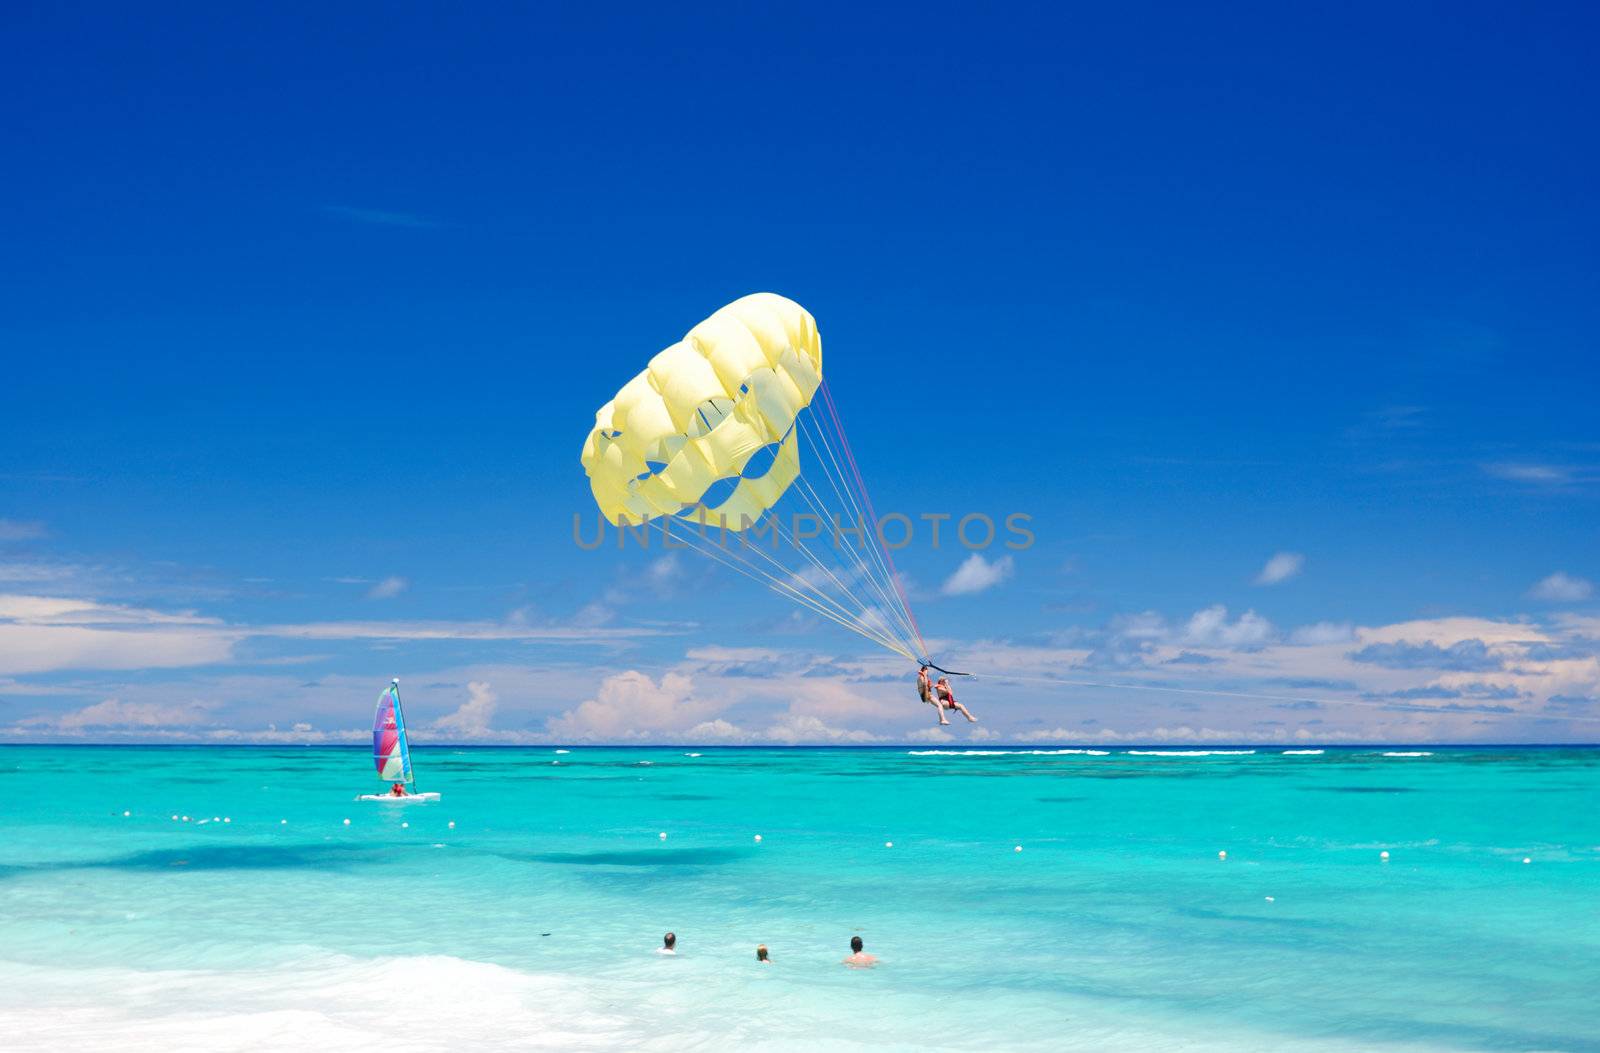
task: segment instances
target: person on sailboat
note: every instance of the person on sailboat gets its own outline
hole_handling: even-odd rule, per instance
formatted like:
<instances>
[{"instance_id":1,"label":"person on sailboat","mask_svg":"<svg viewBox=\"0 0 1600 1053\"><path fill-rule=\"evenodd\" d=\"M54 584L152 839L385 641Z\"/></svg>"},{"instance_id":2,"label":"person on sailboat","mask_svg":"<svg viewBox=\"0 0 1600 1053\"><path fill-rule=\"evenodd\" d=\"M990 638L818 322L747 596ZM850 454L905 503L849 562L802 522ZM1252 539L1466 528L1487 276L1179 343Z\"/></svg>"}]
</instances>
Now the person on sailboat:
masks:
<instances>
[{"instance_id":1,"label":"person on sailboat","mask_svg":"<svg viewBox=\"0 0 1600 1053\"><path fill-rule=\"evenodd\" d=\"M397 797L403 797L408 796L406 789L403 782L396 782L391 785L390 796Z\"/></svg>"},{"instance_id":2,"label":"person on sailboat","mask_svg":"<svg viewBox=\"0 0 1600 1053\"><path fill-rule=\"evenodd\" d=\"M977 718L973 716L967 708L956 700L950 688L947 677L941 676L936 683L936 690L937 696L944 709L957 710L964 715L969 722L977 722ZM945 718L941 709L941 724L948 724L949 720Z\"/></svg>"}]
</instances>

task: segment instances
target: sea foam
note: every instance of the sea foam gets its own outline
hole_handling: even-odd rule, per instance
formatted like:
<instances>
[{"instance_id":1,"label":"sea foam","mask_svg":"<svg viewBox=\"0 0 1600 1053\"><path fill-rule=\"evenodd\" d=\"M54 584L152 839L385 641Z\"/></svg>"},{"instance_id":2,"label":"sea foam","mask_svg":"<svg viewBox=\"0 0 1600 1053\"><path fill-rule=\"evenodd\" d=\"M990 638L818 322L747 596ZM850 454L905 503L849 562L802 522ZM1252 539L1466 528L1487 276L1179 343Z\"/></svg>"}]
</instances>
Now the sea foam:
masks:
<instances>
[{"instance_id":1,"label":"sea foam","mask_svg":"<svg viewBox=\"0 0 1600 1053\"><path fill-rule=\"evenodd\" d=\"M1253 750L1127 750L1128 755L1137 756L1187 757L1222 756L1235 756L1252 755L1257 752Z\"/></svg>"},{"instance_id":2,"label":"sea foam","mask_svg":"<svg viewBox=\"0 0 1600 1053\"><path fill-rule=\"evenodd\" d=\"M1049 750L912 750L907 753L911 756L1039 756L1072 755L1105 756L1109 755L1108 751L1070 748Z\"/></svg>"},{"instance_id":3,"label":"sea foam","mask_svg":"<svg viewBox=\"0 0 1600 1053\"><path fill-rule=\"evenodd\" d=\"M107 968L69 970L0 964L0 979L12 994L26 988L27 999L9 999L0 1009L0 1029L9 1053L69 1049L245 1051L259 1049L367 1050L397 1041L403 1049L633 1049L649 1041L648 1019L626 1020L605 1006L597 986L561 976L523 972L498 965L439 955L363 960L335 955L323 955L289 964L250 970L142 970Z\"/></svg>"}]
</instances>

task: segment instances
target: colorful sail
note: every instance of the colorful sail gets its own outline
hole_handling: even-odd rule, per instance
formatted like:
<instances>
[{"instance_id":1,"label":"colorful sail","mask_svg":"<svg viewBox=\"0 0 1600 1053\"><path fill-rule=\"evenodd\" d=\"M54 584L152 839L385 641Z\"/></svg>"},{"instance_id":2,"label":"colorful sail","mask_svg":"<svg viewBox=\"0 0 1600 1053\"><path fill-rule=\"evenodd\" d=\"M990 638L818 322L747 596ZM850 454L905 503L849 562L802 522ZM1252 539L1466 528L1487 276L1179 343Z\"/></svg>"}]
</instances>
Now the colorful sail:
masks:
<instances>
[{"instance_id":1,"label":"colorful sail","mask_svg":"<svg viewBox=\"0 0 1600 1053\"><path fill-rule=\"evenodd\" d=\"M397 679L381 694L377 707L373 735L375 765L381 779L388 782L413 782L408 743L398 689Z\"/></svg>"}]
</instances>

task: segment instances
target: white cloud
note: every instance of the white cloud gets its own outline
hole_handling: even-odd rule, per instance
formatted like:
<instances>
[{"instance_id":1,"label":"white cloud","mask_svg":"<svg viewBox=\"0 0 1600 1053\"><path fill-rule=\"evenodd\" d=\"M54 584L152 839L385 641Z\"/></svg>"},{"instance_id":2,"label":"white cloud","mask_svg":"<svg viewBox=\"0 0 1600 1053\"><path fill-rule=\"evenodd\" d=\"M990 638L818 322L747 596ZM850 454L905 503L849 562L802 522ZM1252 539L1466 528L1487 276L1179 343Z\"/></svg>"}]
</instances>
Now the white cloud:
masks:
<instances>
[{"instance_id":1,"label":"white cloud","mask_svg":"<svg viewBox=\"0 0 1600 1053\"><path fill-rule=\"evenodd\" d=\"M39 539L47 536L47 531L43 523L36 521L28 521L0 518L0 543L18 542Z\"/></svg>"},{"instance_id":2,"label":"white cloud","mask_svg":"<svg viewBox=\"0 0 1600 1053\"><path fill-rule=\"evenodd\" d=\"M1564 466L1533 463L1505 462L1495 462L1481 465L1484 472L1493 477L1509 481L1546 486L1563 486L1573 481L1573 472Z\"/></svg>"},{"instance_id":3,"label":"white cloud","mask_svg":"<svg viewBox=\"0 0 1600 1053\"><path fill-rule=\"evenodd\" d=\"M241 628L238 633L243 636L296 638L326 640L471 640L542 641L582 643L607 643L639 637L666 635L667 630L648 628L637 629L550 625L541 626L504 622L395 621L391 622L329 622L292 625L270 625Z\"/></svg>"},{"instance_id":4,"label":"white cloud","mask_svg":"<svg viewBox=\"0 0 1600 1053\"><path fill-rule=\"evenodd\" d=\"M1163 639L1168 635L1169 631L1165 618L1156 611L1146 611L1133 615L1119 616L1113 619L1111 628L1114 634L1123 639L1134 641L1149 641Z\"/></svg>"},{"instance_id":5,"label":"white cloud","mask_svg":"<svg viewBox=\"0 0 1600 1053\"><path fill-rule=\"evenodd\" d=\"M76 731L92 728L128 728L187 727L201 722L207 716L210 706L195 702L181 704L131 703L114 698L109 699L68 713L52 721L33 720L22 723L45 723L62 731Z\"/></svg>"},{"instance_id":6,"label":"white cloud","mask_svg":"<svg viewBox=\"0 0 1600 1053\"><path fill-rule=\"evenodd\" d=\"M198 617L191 612L166 613L149 609L49 597L8 594L0 596L0 674L38 673L69 669L118 669L169 668L209 664L229 660L241 634L224 630L217 620Z\"/></svg>"},{"instance_id":7,"label":"white cloud","mask_svg":"<svg viewBox=\"0 0 1600 1053\"><path fill-rule=\"evenodd\" d=\"M1349 643L1355 639L1355 630L1352 624L1324 621L1294 629L1289 640L1294 644L1314 646L1318 645Z\"/></svg>"},{"instance_id":8,"label":"white cloud","mask_svg":"<svg viewBox=\"0 0 1600 1053\"><path fill-rule=\"evenodd\" d=\"M1303 554L1291 552L1279 552L1272 556L1266 563L1255 579L1257 585L1272 585L1286 581L1300 574L1304 566L1305 558Z\"/></svg>"},{"instance_id":9,"label":"white cloud","mask_svg":"<svg viewBox=\"0 0 1600 1053\"><path fill-rule=\"evenodd\" d=\"M880 741L881 737L863 730L836 728L811 715L791 714L767 730L763 737L770 741L787 744L842 742L865 743Z\"/></svg>"},{"instance_id":10,"label":"white cloud","mask_svg":"<svg viewBox=\"0 0 1600 1053\"><path fill-rule=\"evenodd\" d=\"M738 741L747 737L743 730L723 719L717 719L703 722L688 729L686 733L687 741L698 742L722 741L727 742Z\"/></svg>"},{"instance_id":11,"label":"white cloud","mask_svg":"<svg viewBox=\"0 0 1600 1053\"><path fill-rule=\"evenodd\" d=\"M684 579L685 575L679 556L673 553L654 560L647 567L644 580L658 597L667 598L673 595L678 584Z\"/></svg>"},{"instance_id":12,"label":"white cloud","mask_svg":"<svg viewBox=\"0 0 1600 1053\"><path fill-rule=\"evenodd\" d=\"M1003 556L991 562L984 559L980 553L973 552L944 583L941 590L944 595L965 595L984 591L997 585L1011 577L1014 571L1014 560L1010 555Z\"/></svg>"},{"instance_id":13,"label":"white cloud","mask_svg":"<svg viewBox=\"0 0 1600 1053\"><path fill-rule=\"evenodd\" d=\"M377 582L368 591L366 596L370 599L389 599L398 596L408 588L409 582L403 577L391 575Z\"/></svg>"},{"instance_id":14,"label":"white cloud","mask_svg":"<svg viewBox=\"0 0 1600 1053\"><path fill-rule=\"evenodd\" d=\"M1228 622L1228 611L1225 606L1218 604L1196 612L1190 619L1184 631L1183 642L1195 646L1247 647L1259 646L1269 641L1274 635L1272 624L1249 609L1232 622Z\"/></svg>"},{"instance_id":15,"label":"white cloud","mask_svg":"<svg viewBox=\"0 0 1600 1053\"><path fill-rule=\"evenodd\" d=\"M70 625L89 626L134 625L139 626L172 625L218 626L222 624L218 619L202 617L191 611L169 612L87 600L16 594L0 594L0 620L42 625Z\"/></svg>"},{"instance_id":16,"label":"white cloud","mask_svg":"<svg viewBox=\"0 0 1600 1053\"><path fill-rule=\"evenodd\" d=\"M367 641L450 640L515 641L585 644L612 644L636 638L668 635L666 628L605 628L555 624L533 625L510 622L333 622L281 625L231 625L189 610L165 611L86 599L0 593L0 676L66 670L172 668L228 662L237 659L237 646L246 639L267 638Z\"/></svg>"},{"instance_id":17,"label":"white cloud","mask_svg":"<svg viewBox=\"0 0 1600 1053\"><path fill-rule=\"evenodd\" d=\"M1589 598L1594 593L1593 584L1588 580L1557 571L1538 582L1530 589L1528 595L1533 598L1553 602L1580 602Z\"/></svg>"},{"instance_id":18,"label":"white cloud","mask_svg":"<svg viewBox=\"0 0 1600 1053\"><path fill-rule=\"evenodd\" d=\"M581 628L594 629L603 627L615 618L615 611L605 603L600 601L592 601L579 610L572 620L573 624Z\"/></svg>"},{"instance_id":19,"label":"white cloud","mask_svg":"<svg viewBox=\"0 0 1600 1053\"><path fill-rule=\"evenodd\" d=\"M470 738L487 736L490 732L490 723L497 707L497 697L489 683L481 681L472 681L467 684L469 699L458 708L433 722L432 729L436 732L443 731Z\"/></svg>"},{"instance_id":20,"label":"white cloud","mask_svg":"<svg viewBox=\"0 0 1600 1053\"><path fill-rule=\"evenodd\" d=\"M658 683L645 673L631 670L605 677L595 697L547 721L547 730L556 740L572 742L592 741L611 742L643 739L654 735L680 733L715 716L715 705L693 698L693 682L690 677L676 673L666 673Z\"/></svg>"}]
</instances>

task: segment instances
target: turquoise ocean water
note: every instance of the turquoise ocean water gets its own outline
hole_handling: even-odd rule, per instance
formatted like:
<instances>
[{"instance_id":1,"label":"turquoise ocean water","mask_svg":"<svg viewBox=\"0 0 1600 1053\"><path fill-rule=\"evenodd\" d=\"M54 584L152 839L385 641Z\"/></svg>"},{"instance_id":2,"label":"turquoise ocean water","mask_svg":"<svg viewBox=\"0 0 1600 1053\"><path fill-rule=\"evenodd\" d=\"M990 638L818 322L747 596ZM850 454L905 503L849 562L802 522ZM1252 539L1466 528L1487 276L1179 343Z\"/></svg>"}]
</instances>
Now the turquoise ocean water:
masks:
<instances>
[{"instance_id":1,"label":"turquoise ocean water","mask_svg":"<svg viewBox=\"0 0 1600 1053\"><path fill-rule=\"evenodd\" d=\"M419 788L443 792L438 804L378 804L351 799L378 788L364 748L0 748L0 1047L30 1049L720 1049L754 1043L778 1049L1600 1050L1600 748L1187 751L871 750L417 748ZM883 963L873 971L838 966L856 932ZM676 959L652 953L667 928L680 935ZM756 943L769 944L774 965L756 965Z\"/></svg>"}]
</instances>

